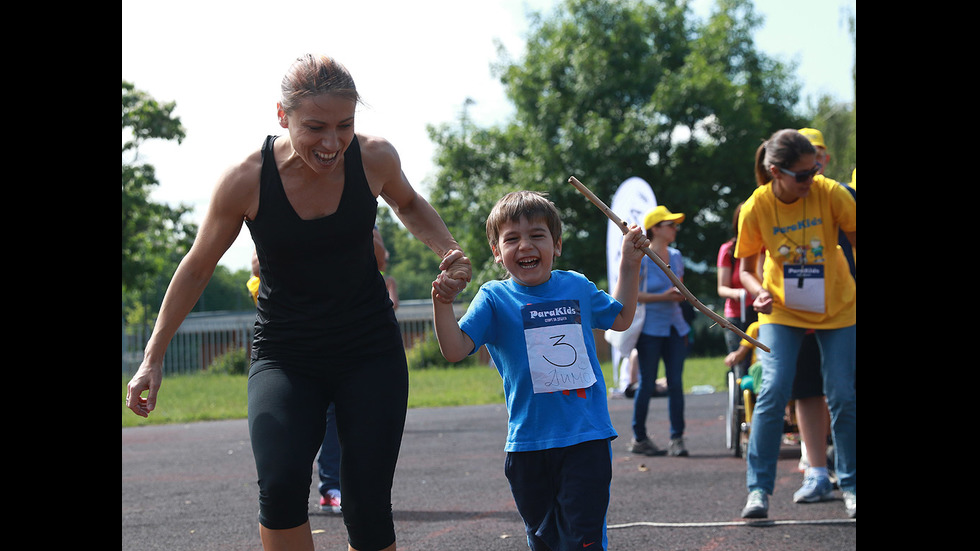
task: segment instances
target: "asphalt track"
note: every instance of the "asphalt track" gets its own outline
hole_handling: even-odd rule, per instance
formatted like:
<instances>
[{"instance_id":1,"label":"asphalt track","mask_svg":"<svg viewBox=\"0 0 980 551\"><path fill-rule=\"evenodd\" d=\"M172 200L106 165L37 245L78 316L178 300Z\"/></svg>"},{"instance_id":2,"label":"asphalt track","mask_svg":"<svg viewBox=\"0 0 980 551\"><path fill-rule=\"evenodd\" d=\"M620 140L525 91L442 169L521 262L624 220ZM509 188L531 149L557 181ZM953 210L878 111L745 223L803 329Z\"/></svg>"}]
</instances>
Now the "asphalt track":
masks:
<instances>
[{"instance_id":1,"label":"asphalt track","mask_svg":"<svg viewBox=\"0 0 980 551\"><path fill-rule=\"evenodd\" d=\"M724 423L726 392L686 396L686 442L691 455L685 458L639 456L627 452L633 400L610 399L610 412L619 437L613 441L613 477L608 518L609 549L616 551L682 550L767 551L844 551L856 548L856 520L848 519L838 490L834 500L811 504L794 504L791 497L803 478L796 469L800 448L784 445L779 462L775 495L770 498L769 519L749 522L739 516L746 497L744 460L733 457L726 447ZM122 548L149 551L261 551L257 521L257 488L246 420L122 428ZM409 410L393 491L393 512L400 551L484 551L528 549L520 517L516 511L503 470L507 415L503 404ZM310 519L317 550L346 550L346 533L341 516L320 513L315 480L311 479ZM647 427L657 445L666 446L667 398L653 398Z\"/></svg>"}]
</instances>

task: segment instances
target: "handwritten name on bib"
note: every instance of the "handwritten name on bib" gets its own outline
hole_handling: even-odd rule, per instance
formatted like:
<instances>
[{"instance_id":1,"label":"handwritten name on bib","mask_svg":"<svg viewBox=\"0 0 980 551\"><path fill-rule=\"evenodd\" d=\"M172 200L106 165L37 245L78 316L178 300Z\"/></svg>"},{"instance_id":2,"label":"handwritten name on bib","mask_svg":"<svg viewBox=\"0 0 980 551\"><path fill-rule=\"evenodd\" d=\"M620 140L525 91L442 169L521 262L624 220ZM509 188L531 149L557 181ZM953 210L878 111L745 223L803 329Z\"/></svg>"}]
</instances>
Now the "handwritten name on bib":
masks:
<instances>
[{"instance_id":1,"label":"handwritten name on bib","mask_svg":"<svg viewBox=\"0 0 980 551\"><path fill-rule=\"evenodd\" d=\"M522 313L529 366L534 394L591 387L597 381L590 361L584 339L578 300L560 300L522 306Z\"/></svg>"}]
</instances>

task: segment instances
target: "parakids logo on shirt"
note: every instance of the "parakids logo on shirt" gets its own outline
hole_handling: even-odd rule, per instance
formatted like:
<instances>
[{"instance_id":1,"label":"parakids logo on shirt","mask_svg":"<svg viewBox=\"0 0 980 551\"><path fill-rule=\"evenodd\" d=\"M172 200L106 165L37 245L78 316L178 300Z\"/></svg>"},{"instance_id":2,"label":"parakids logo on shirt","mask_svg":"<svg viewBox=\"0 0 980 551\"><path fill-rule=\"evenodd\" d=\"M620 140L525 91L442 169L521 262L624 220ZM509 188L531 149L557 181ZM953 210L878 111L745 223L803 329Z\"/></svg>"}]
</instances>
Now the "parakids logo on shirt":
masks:
<instances>
[{"instance_id":1,"label":"parakids logo on shirt","mask_svg":"<svg viewBox=\"0 0 980 551\"><path fill-rule=\"evenodd\" d=\"M815 217L813 218L801 220L794 224L787 226L773 226L773 235L777 235L783 233L787 233L819 225L822 225L822 217Z\"/></svg>"},{"instance_id":2,"label":"parakids logo on shirt","mask_svg":"<svg viewBox=\"0 0 980 551\"><path fill-rule=\"evenodd\" d=\"M578 300L564 300L538 304L529 304L522 308L525 329L560 324L581 324L581 318Z\"/></svg>"}]
</instances>

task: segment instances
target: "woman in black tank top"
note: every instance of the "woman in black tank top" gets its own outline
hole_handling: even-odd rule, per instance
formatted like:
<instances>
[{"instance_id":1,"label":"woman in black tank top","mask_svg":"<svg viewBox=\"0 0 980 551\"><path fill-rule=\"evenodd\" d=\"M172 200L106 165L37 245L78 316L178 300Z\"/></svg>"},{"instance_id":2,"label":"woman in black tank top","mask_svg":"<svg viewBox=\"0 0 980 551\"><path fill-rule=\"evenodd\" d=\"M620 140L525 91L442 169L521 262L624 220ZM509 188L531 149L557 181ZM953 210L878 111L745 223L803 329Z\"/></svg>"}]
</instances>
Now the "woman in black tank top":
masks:
<instances>
[{"instance_id":1,"label":"woman in black tank top","mask_svg":"<svg viewBox=\"0 0 980 551\"><path fill-rule=\"evenodd\" d=\"M377 269L372 242L378 195L382 195L405 227L443 259L440 267L448 276L436 291L439 298L455 296L471 278L471 266L439 215L405 180L396 150L386 140L354 133L354 114L359 98L351 76L341 64L325 56L304 55L296 60L283 79L278 117L288 136L268 137L260 150L226 172L219 181L195 242L177 269L163 301L140 368L128 385L126 405L138 415L147 416L155 407L162 378L162 360L170 340L203 291L217 263L241 230L243 220L251 232L260 264L256 325L248 387L250 435L258 473L260 533L264 549L313 550L307 512L312 464L323 438L327 407L334 403L342 453L343 510L350 548L362 551L396 548L389 497L405 418L408 378L401 338L382 276Z\"/></svg>"}]
</instances>

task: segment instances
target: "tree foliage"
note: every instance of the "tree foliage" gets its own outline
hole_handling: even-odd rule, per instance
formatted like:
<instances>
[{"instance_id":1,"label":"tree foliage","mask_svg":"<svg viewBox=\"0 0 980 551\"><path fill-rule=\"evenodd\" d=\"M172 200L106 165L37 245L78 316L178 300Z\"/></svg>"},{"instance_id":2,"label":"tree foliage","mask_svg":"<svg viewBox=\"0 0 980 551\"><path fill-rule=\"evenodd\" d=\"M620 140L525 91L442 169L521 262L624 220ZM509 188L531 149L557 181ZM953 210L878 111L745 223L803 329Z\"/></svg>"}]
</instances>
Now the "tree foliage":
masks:
<instances>
[{"instance_id":1,"label":"tree foliage","mask_svg":"<svg viewBox=\"0 0 980 551\"><path fill-rule=\"evenodd\" d=\"M386 275L393 277L397 283L399 298L430 298L431 284L438 272L439 258L421 241L417 239L401 226L387 206L378 208L377 225L390 255Z\"/></svg>"},{"instance_id":2,"label":"tree foliage","mask_svg":"<svg viewBox=\"0 0 980 551\"><path fill-rule=\"evenodd\" d=\"M827 176L844 183L849 182L856 167L856 103L841 102L832 96L822 95L810 106L810 127L821 130L831 158L824 170ZM852 40L856 43L856 15L849 8L842 11L842 17L845 21ZM855 99L856 97L856 63L852 67L852 77L855 87Z\"/></svg>"},{"instance_id":3,"label":"tree foliage","mask_svg":"<svg viewBox=\"0 0 980 551\"><path fill-rule=\"evenodd\" d=\"M856 167L856 113L850 104L840 102L831 96L823 95L815 99L816 103L810 107L813 114L808 126L821 130L830 158L824 170L825 175L845 184L850 181L852 172Z\"/></svg>"},{"instance_id":4,"label":"tree foliage","mask_svg":"<svg viewBox=\"0 0 980 551\"><path fill-rule=\"evenodd\" d=\"M770 58L757 49L751 37L762 21L749 0L718 0L706 20L695 19L686 0L566 0L550 14L531 13L525 56L514 60L500 45L494 71L516 111L511 121L489 128L477 128L464 115L458 123L428 127L435 148L436 171L429 198L474 264L474 280L461 299L469 299L483 281L502 277L505 272L493 262L486 239L485 220L494 203L509 190L529 189L547 192L563 214L565 248L555 267L580 271L604 288L606 217L566 182L574 175L608 203L621 181L636 175L651 183L659 203L687 216L676 243L688 263L684 283L709 306L716 297L714 264L719 245L731 236L732 210L756 188L752 167L756 147L777 128L819 127L832 154L828 176L846 182L856 164L855 104L843 104L830 97L818 97L803 116L794 112L802 88L794 75L795 67ZM183 218L191 207L156 204L148 196L157 183L153 167L138 161L139 145L149 139L183 140L185 134L172 102L162 104L124 80L122 84L122 150L123 296L131 310L149 318L160 303L174 269L198 230ZM391 255L387 272L396 278L402 299L428 298L439 259L402 227L387 208L381 207L376 221ZM244 287L247 271L233 273L219 266L195 310L252 308ZM852 39L856 36L854 14L849 16Z\"/></svg>"},{"instance_id":5,"label":"tree foliage","mask_svg":"<svg viewBox=\"0 0 980 551\"><path fill-rule=\"evenodd\" d=\"M185 136L179 117L173 116L174 102L161 104L146 93L136 89L132 83L122 81L122 192L121 197L122 231L122 288L124 314L135 312L145 315L151 296L155 296L163 273L171 274L182 253L192 242L197 230L196 225L183 219L192 207L181 205L176 208L150 200L150 194L159 183L153 166L139 161L139 146L148 139L182 140Z\"/></svg>"},{"instance_id":6,"label":"tree foliage","mask_svg":"<svg viewBox=\"0 0 980 551\"><path fill-rule=\"evenodd\" d=\"M719 0L706 22L695 20L685 0L637 1L567 0L549 17L532 14L526 52L522 60L510 60L502 48L495 70L516 110L514 120L496 128L475 128L464 119L459 126L429 127L430 136L437 145L437 171L431 200L475 264L476 285L501 273L495 268L486 243L484 220L494 202L508 190L529 189L547 192L563 215L565 247L556 267L580 271L598 283L606 282L605 251L606 217L566 182L572 174L608 203L621 182L634 175L649 181L660 204L688 216L675 244L689 261L684 283L696 294L714 296L714 274L702 268L713 266L719 245L730 236L731 212L755 188L752 165L756 147L776 129L802 126L803 119L793 114L800 88L789 67L756 50L751 32L761 23L749 0Z\"/></svg>"},{"instance_id":7,"label":"tree foliage","mask_svg":"<svg viewBox=\"0 0 980 551\"><path fill-rule=\"evenodd\" d=\"M214 311L218 310L237 311L250 310L254 308L255 304L245 284L251 276L250 269L240 269L233 272L223 265L218 265L202 295L193 308L192 312ZM162 300L162 293L159 299Z\"/></svg>"},{"instance_id":8,"label":"tree foliage","mask_svg":"<svg viewBox=\"0 0 980 551\"><path fill-rule=\"evenodd\" d=\"M196 236L197 225L184 219L192 207L183 205L175 207L152 201L150 196L154 188L159 185L153 166L139 161L139 145L150 139L176 140L180 144L186 135L179 118L173 115L176 102L161 103L129 82L122 81L122 282L123 316L131 322L149 323L162 299L171 275ZM234 273L223 266L219 266L193 311L250 309L253 304L244 285L250 273L244 269Z\"/></svg>"}]
</instances>

